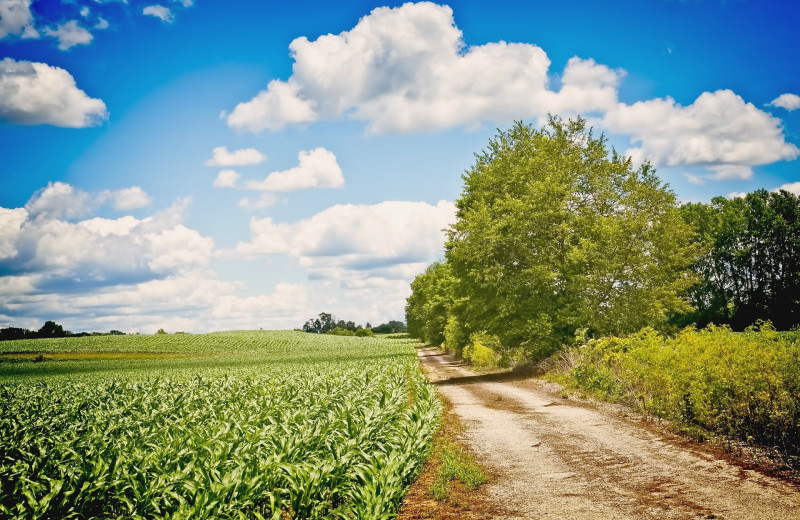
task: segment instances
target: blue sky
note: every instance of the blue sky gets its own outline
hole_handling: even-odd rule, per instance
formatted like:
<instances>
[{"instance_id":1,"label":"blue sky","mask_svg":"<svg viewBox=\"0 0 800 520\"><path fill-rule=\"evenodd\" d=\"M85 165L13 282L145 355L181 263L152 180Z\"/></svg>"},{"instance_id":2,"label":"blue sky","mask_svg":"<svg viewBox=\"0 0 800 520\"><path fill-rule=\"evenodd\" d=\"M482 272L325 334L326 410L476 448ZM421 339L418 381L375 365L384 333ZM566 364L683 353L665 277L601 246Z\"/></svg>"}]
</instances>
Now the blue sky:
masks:
<instances>
[{"instance_id":1,"label":"blue sky","mask_svg":"<svg viewBox=\"0 0 800 520\"><path fill-rule=\"evenodd\" d=\"M0 326L37 327L52 318L71 330L197 331L249 328L293 328L323 310L362 323L402 318L409 281L442 253L442 229L451 222L463 172L496 131L519 119L539 124L548 113L586 117L618 151L652 162L682 201L703 201L762 188L800 191L800 3L793 1L704 0L518 1L429 3L193 1L0 0Z\"/></svg>"}]
</instances>

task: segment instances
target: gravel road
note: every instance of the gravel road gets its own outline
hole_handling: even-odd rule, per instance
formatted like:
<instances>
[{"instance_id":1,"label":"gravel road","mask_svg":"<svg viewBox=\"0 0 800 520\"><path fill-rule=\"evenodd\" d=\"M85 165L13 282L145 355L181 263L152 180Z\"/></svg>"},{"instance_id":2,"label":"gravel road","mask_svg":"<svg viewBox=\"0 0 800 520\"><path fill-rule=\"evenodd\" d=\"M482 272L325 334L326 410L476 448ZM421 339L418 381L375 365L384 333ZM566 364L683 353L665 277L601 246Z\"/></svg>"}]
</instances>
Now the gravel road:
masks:
<instances>
[{"instance_id":1,"label":"gravel road","mask_svg":"<svg viewBox=\"0 0 800 520\"><path fill-rule=\"evenodd\" d=\"M578 404L545 391L532 382L494 375L482 376L468 370L453 358L435 349L418 349L418 355L429 378L452 404L464 427L463 440L477 455L479 462L496 475L485 490L508 519L710 519L743 520L800 519L800 490L784 482L735 465L698 450L669 436L644 427L635 419L625 417L622 413Z\"/></svg>"}]
</instances>

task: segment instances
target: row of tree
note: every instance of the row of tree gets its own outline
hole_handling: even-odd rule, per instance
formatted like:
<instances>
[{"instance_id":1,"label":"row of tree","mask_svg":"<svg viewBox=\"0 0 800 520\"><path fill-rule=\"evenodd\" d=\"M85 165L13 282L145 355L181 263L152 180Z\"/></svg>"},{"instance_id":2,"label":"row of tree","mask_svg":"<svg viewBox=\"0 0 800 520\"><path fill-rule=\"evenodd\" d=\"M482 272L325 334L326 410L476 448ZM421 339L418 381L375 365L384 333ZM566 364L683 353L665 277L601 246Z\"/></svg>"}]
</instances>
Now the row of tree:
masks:
<instances>
[{"instance_id":1,"label":"row of tree","mask_svg":"<svg viewBox=\"0 0 800 520\"><path fill-rule=\"evenodd\" d=\"M317 316L306 321L302 328L304 332L321 334L332 333L336 330L341 331L347 331L355 333L359 331L369 331L375 334L400 333L406 332L407 329L405 323L393 320L374 327L368 322L363 326L359 325L352 321L337 320L333 314L324 312Z\"/></svg>"},{"instance_id":2,"label":"row of tree","mask_svg":"<svg viewBox=\"0 0 800 520\"><path fill-rule=\"evenodd\" d=\"M449 349L460 352L475 334L492 335L504 349L521 349L534 359L545 356L577 337L628 334L645 326L667 328L690 323L725 322L742 328L756 319L770 319L783 328L798 324L799 260L798 198L788 192L772 193L761 191L736 200L716 199L710 204L679 205L674 194L647 163L635 168L629 158L608 149L604 136L595 136L582 118L565 122L552 116L547 126L540 129L521 123L497 134L464 175L464 190L457 203L457 220L449 229L444 260L433 264L413 281L405 312L409 334L435 344L445 342Z\"/></svg>"},{"instance_id":3,"label":"row of tree","mask_svg":"<svg viewBox=\"0 0 800 520\"><path fill-rule=\"evenodd\" d=\"M122 331L113 330L108 333L90 333L88 332L74 333L64 329L62 325L58 324L53 321L46 321L40 329L35 330L13 327L9 327L0 329L0 341L27 339L50 338L70 337L94 335L123 335Z\"/></svg>"}]
</instances>

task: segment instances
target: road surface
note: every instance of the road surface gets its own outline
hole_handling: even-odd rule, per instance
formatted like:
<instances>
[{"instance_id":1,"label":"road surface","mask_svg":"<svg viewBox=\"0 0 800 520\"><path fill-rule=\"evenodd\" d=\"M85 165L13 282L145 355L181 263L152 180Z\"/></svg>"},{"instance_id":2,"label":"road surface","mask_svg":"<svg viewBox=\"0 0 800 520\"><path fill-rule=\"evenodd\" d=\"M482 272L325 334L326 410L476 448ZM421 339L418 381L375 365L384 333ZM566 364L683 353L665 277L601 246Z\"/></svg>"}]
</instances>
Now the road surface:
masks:
<instances>
[{"instance_id":1,"label":"road surface","mask_svg":"<svg viewBox=\"0 0 800 520\"><path fill-rule=\"evenodd\" d=\"M491 470L495 476L484 491L507 519L711 519L740 520L800 519L800 491L787 483L735 465L698 450L689 449L687 445L612 411L582 405L550 393L530 382L503 375L479 375L466 369L455 359L435 349L418 349L418 355L429 378L452 404L464 427L463 440L475 453L480 463Z\"/></svg>"}]
</instances>

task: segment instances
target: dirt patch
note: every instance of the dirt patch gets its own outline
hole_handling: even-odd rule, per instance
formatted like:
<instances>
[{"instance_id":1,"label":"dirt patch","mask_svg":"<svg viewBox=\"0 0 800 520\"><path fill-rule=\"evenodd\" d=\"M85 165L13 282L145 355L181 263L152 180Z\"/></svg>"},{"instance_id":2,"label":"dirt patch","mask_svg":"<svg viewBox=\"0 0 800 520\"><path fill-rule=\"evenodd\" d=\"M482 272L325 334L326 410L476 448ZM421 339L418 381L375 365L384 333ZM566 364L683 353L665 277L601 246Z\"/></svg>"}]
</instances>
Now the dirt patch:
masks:
<instances>
[{"instance_id":1,"label":"dirt patch","mask_svg":"<svg viewBox=\"0 0 800 520\"><path fill-rule=\"evenodd\" d=\"M639 420L584 403L577 403L537 387L520 374L477 374L466 369L456 360L433 349L419 349L419 357L430 379L450 402L463 427L460 439L475 452L479 463L494 470L495 476L485 488L489 505L498 508L492 518L655 519L712 518L723 519L800 519L800 493L793 485L689 447L686 442L648 427Z\"/></svg>"}]
</instances>

